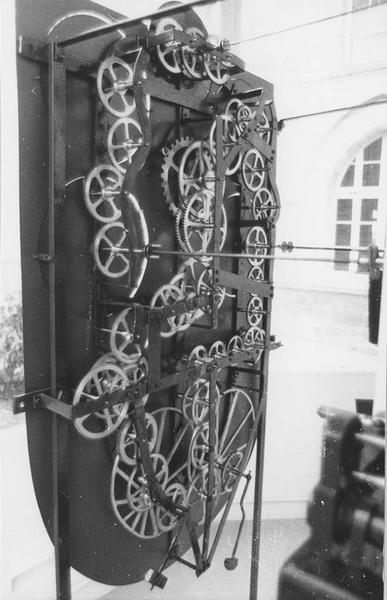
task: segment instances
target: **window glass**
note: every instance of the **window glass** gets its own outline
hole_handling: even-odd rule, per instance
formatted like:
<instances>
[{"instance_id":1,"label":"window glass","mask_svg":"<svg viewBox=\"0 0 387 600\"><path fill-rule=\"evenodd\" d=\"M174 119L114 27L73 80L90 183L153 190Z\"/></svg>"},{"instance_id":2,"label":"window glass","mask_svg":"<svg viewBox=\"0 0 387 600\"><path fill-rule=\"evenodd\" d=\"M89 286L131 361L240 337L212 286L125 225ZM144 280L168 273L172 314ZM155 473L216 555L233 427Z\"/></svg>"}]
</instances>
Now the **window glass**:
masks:
<instances>
[{"instance_id":1,"label":"window glass","mask_svg":"<svg viewBox=\"0 0 387 600\"><path fill-rule=\"evenodd\" d=\"M347 187L352 186L354 185L354 181L355 165L350 165L347 170L343 178L341 185L343 187Z\"/></svg>"},{"instance_id":2,"label":"window glass","mask_svg":"<svg viewBox=\"0 0 387 600\"><path fill-rule=\"evenodd\" d=\"M350 270L349 269L349 262L348 264L349 256L349 251L340 250L336 250L335 253L335 270L346 271Z\"/></svg>"},{"instance_id":3,"label":"window glass","mask_svg":"<svg viewBox=\"0 0 387 600\"><path fill-rule=\"evenodd\" d=\"M377 213L378 199L373 199L365 198L367 199L362 199L361 204L361 221L376 221L377 217ZM338 219L339 221L339 216Z\"/></svg>"},{"instance_id":4,"label":"window glass","mask_svg":"<svg viewBox=\"0 0 387 600\"><path fill-rule=\"evenodd\" d=\"M352 199L338 199L337 206L337 221L351 221L352 217Z\"/></svg>"},{"instance_id":5,"label":"window glass","mask_svg":"<svg viewBox=\"0 0 387 600\"><path fill-rule=\"evenodd\" d=\"M363 165L363 186L379 186L380 169L380 165L376 163L367 163Z\"/></svg>"},{"instance_id":6,"label":"window glass","mask_svg":"<svg viewBox=\"0 0 387 600\"><path fill-rule=\"evenodd\" d=\"M341 246L347 246L350 244L351 238L351 225L343 224L337 224L336 227L336 239L335 241L336 245Z\"/></svg>"},{"instance_id":7,"label":"window glass","mask_svg":"<svg viewBox=\"0 0 387 600\"><path fill-rule=\"evenodd\" d=\"M364 224L360 225L360 231L359 242L361 246L367 246L371 245L372 241L372 225L368 224Z\"/></svg>"},{"instance_id":8,"label":"window glass","mask_svg":"<svg viewBox=\"0 0 387 600\"><path fill-rule=\"evenodd\" d=\"M364 150L364 161L371 161L380 160L381 156L382 140L382 138L379 138L367 146Z\"/></svg>"}]
</instances>

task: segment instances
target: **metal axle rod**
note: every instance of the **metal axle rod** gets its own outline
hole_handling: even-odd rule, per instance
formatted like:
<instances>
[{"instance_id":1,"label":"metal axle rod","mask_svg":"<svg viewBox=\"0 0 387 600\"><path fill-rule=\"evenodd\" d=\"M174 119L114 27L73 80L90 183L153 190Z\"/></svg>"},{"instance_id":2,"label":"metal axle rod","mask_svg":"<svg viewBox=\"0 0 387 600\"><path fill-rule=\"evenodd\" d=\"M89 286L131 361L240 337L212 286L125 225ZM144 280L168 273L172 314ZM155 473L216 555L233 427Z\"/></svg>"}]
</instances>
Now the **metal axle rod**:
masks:
<instances>
[{"instance_id":1,"label":"metal axle rod","mask_svg":"<svg viewBox=\"0 0 387 600\"><path fill-rule=\"evenodd\" d=\"M192 7L202 5L211 4L221 1L219 0L193 0L185 4L173 5L157 11L149 13L140 17L129 19L122 19L110 24L106 25L86 31L80 34L61 41L56 44L59 47L64 47L75 44L111 33L121 28L140 24L143 20L152 19L159 19L173 14L177 12L184 12Z\"/></svg>"},{"instance_id":2,"label":"metal axle rod","mask_svg":"<svg viewBox=\"0 0 387 600\"><path fill-rule=\"evenodd\" d=\"M195 257L199 258L210 257L246 259L263 260L284 260L310 262L340 263L345 264L368 264L368 258L365 257L358 260L352 259L343 260L331 258L307 257L280 256L272 254L261 255L257 254L237 253L209 252L191 252L155 249L151 247L147 251L150 257L155 256L170 255ZM133 253L144 253L144 250L138 249L134 249Z\"/></svg>"}]
</instances>

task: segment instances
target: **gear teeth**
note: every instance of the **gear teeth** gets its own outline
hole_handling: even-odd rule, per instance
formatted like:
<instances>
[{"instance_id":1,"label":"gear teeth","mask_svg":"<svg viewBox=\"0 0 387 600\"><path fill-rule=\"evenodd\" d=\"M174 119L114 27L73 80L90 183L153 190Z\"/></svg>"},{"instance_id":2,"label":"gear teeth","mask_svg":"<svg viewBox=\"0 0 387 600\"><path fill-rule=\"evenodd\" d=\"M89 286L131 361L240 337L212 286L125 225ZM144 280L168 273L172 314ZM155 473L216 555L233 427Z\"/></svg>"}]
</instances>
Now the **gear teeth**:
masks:
<instances>
[{"instance_id":1,"label":"gear teeth","mask_svg":"<svg viewBox=\"0 0 387 600\"><path fill-rule=\"evenodd\" d=\"M179 234L181 237L180 228L181 224L183 228L183 233L181 241L182 243L189 252L194 252L195 250L191 246L187 234L187 209L192 199L199 192L194 192L196 193L190 195L186 201L181 211L181 215L179 221ZM221 228L223 231L219 250L221 251L223 249L227 236L228 227L226 210L222 203L222 212L223 218ZM208 257L209 258L204 261L207 262L212 258ZM203 248L199 251L206 251ZM213 196L210 201L214 200Z\"/></svg>"},{"instance_id":2,"label":"gear teeth","mask_svg":"<svg viewBox=\"0 0 387 600\"><path fill-rule=\"evenodd\" d=\"M179 198L174 198L170 188L169 175L170 168L176 172L174 165L178 164L178 162L173 163L173 159L177 154L178 152L187 149L195 140L189 136L185 136L177 139L173 142L162 149L163 157L163 161L161 169L161 185L165 202L169 211L175 218L179 209L180 199L180 195L178 189L178 173L176 173L176 188L175 195L179 195Z\"/></svg>"},{"instance_id":3,"label":"gear teeth","mask_svg":"<svg viewBox=\"0 0 387 600\"><path fill-rule=\"evenodd\" d=\"M178 244L181 249L185 252L189 251L188 250L185 244L181 233L180 228L183 222L182 215L182 210L184 209L178 209L175 218L175 233Z\"/></svg>"}]
</instances>

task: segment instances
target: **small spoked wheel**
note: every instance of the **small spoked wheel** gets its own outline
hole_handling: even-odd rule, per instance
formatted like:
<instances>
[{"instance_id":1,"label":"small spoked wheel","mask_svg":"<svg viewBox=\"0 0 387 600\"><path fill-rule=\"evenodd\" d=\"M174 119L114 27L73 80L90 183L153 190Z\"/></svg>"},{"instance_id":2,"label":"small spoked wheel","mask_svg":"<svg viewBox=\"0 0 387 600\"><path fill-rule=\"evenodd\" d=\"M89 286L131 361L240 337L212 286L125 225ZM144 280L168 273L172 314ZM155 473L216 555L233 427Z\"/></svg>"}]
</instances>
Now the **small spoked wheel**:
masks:
<instances>
[{"instance_id":1,"label":"small spoked wheel","mask_svg":"<svg viewBox=\"0 0 387 600\"><path fill-rule=\"evenodd\" d=\"M84 190L84 196L86 207L90 214L99 221L105 223L110 223L115 221L120 218L121 214L120 201L121 187L123 179L121 172L112 166L108 165L99 165L90 172L85 181Z\"/></svg>"},{"instance_id":2,"label":"small spoked wheel","mask_svg":"<svg viewBox=\"0 0 387 600\"><path fill-rule=\"evenodd\" d=\"M97 86L99 98L107 110L113 115L117 117L127 117L135 110L135 103L132 89L134 72L132 68L120 58L115 56L111 56L103 61L99 68L97 76Z\"/></svg>"},{"instance_id":3,"label":"small spoked wheel","mask_svg":"<svg viewBox=\"0 0 387 600\"><path fill-rule=\"evenodd\" d=\"M223 466L222 475L222 485L224 490L229 493L232 491L233 487L239 474L234 472L238 470L243 458L243 453L239 451L235 451L230 453L225 462Z\"/></svg>"},{"instance_id":4,"label":"small spoked wheel","mask_svg":"<svg viewBox=\"0 0 387 600\"><path fill-rule=\"evenodd\" d=\"M264 280L264 276L263 269L259 266L253 266L250 270L248 274L248 278L254 281L262 281Z\"/></svg>"},{"instance_id":5,"label":"small spoked wheel","mask_svg":"<svg viewBox=\"0 0 387 600\"><path fill-rule=\"evenodd\" d=\"M157 56L162 66L171 74L177 74L181 73L180 50L180 44L173 40L172 41L161 44L157 46ZM157 23L155 34L157 35L171 31L181 31L182 27L174 20L170 18L163 18Z\"/></svg>"},{"instance_id":6,"label":"small spoked wheel","mask_svg":"<svg viewBox=\"0 0 387 600\"><path fill-rule=\"evenodd\" d=\"M220 308L225 300L226 294L225 288L218 286L214 286L213 273L213 269L205 268L199 277L197 284L197 295L210 295L214 294L217 306Z\"/></svg>"},{"instance_id":7,"label":"small spoked wheel","mask_svg":"<svg viewBox=\"0 0 387 600\"><path fill-rule=\"evenodd\" d=\"M207 349L202 345L197 345L191 352L188 357L188 363L193 362L198 364L202 364L208 361L208 356Z\"/></svg>"},{"instance_id":8,"label":"small spoked wheel","mask_svg":"<svg viewBox=\"0 0 387 600\"><path fill-rule=\"evenodd\" d=\"M248 262L254 267L259 266L260 268L264 260L264 257L267 253L267 249L268 243L267 236L265 231L262 227L258 226L253 226L249 231L246 237L245 244L246 253L249 255Z\"/></svg>"},{"instance_id":9,"label":"small spoked wheel","mask_svg":"<svg viewBox=\"0 0 387 600\"><path fill-rule=\"evenodd\" d=\"M143 139L141 127L136 120L128 117L122 117L114 123L108 133L107 144L109 156L113 164L121 173L125 173L132 163L133 158L138 149L143 146Z\"/></svg>"},{"instance_id":10,"label":"small spoked wheel","mask_svg":"<svg viewBox=\"0 0 387 600\"><path fill-rule=\"evenodd\" d=\"M246 316L248 324L252 327L254 326L257 327L261 324L263 315L263 304L262 299L258 296L253 295L249 301L246 308Z\"/></svg>"},{"instance_id":11,"label":"small spoked wheel","mask_svg":"<svg viewBox=\"0 0 387 600\"><path fill-rule=\"evenodd\" d=\"M130 266L128 251L129 253L127 232L122 222L115 222L104 226L98 231L94 241L94 259L99 270L106 276L110 278L117 278L121 277L129 272Z\"/></svg>"},{"instance_id":12,"label":"small spoked wheel","mask_svg":"<svg viewBox=\"0 0 387 600\"><path fill-rule=\"evenodd\" d=\"M277 207L272 194L267 188L263 187L257 191L254 197L253 202L252 208L254 217L257 220L261 220L265 219L270 221L275 219L277 212Z\"/></svg>"},{"instance_id":13,"label":"small spoked wheel","mask_svg":"<svg viewBox=\"0 0 387 600\"><path fill-rule=\"evenodd\" d=\"M118 391L127 387L129 383L127 376L121 368L114 364L105 364L91 369L80 382L74 393L73 401L73 405L77 405L92 400L96 401L104 395ZM74 424L78 432L84 437L90 439L100 439L108 436L114 432L121 424L125 418L129 407L129 401L117 404L112 407L106 407L101 410L75 419Z\"/></svg>"},{"instance_id":14,"label":"small spoked wheel","mask_svg":"<svg viewBox=\"0 0 387 600\"><path fill-rule=\"evenodd\" d=\"M203 54L196 48L189 45L181 47L181 54L182 64L184 72L189 78L198 80L204 78L204 73ZM190 34L196 39L205 39L205 34L201 30L195 27L187 28L186 33Z\"/></svg>"},{"instance_id":15,"label":"small spoked wheel","mask_svg":"<svg viewBox=\"0 0 387 600\"><path fill-rule=\"evenodd\" d=\"M128 307L118 314L113 323L110 335L110 347L116 359L127 364L136 364L141 356L140 346L135 343L136 325L136 313L134 307Z\"/></svg>"},{"instance_id":16,"label":"small spoked wheel","mask_svg":"<svg viewBox=\"0 0 387 600\"><path fill-rule=\"evenodd\" d=\"M195 425L202 425L208 413L209 407L209 399L210 395L209 386L209 381L203 378L199 378L192 383L186 390L183 396L182 407L183 413L186 419ZM216 394L215 403L219 402L220 395L218 387L216 387Z\"/></svg>"},{"instance_id":17,"label":"small spoked wheel","mask_svg":"<svg viewBox=\"0 0 387 600\"><path fill-rule=\"evenodd\" d=\"M230 77L229 65L220 57L215 54L211 53L206 53L204 56L204 66L205 72L208 77L211 81L217 85L224 85Z\"/></svg>"},{"instance_id":18,"label":"small spoked wheel","mask_svg":"<svg viewBox=\"0 0 387 600\"><path fill-rule=\"evenodd\" d=\"M260 152L255 147L246 152L242 162L242 174L243 182L250 191L255 192L263 185L265 178L265 172L266 170L264 160Z\"/></svg>"},{"instance_id":19,"label":"small spoked wheel","mask_svg":"<svg viewBox=\"0 0 387 600\"><path fill-rule=\"evenodd\" d=\"M243 343L242 338L238 335L234 335L230 340L227 346L227 354L230 355L243 351Z\"/></svg>"},{"instance_id":20,"label":"small spoked wheel","mask_svg":"<svg viewBox=\"0 0 387 600\"><path fill-rule=\"evenodd\" d=\"M156 509L156 518L158 527L161 532L171 531L177 524L179 517L176 515L170 512L160 505L158 505ZM166 495L175 503L181 506L187 506L187 491L181 483L175 482L167 486L165 490Z\"/></svg>"},{"instance_id":21,"label":"small spoked wheel","mask_svg":"<svg viewBox=\"0 0 387 600\"><path fill-rule=\"evenodd\" d=\"M222 341L218 340L211 345L211 346L209 350L208 355L210 358L222 358L226 356L227 356L227 350L225 345Z\"/></svg>"},{"instance_id":22,"label":"small spoked wheel","mask_svg":"<svg viewBox=\"0 0 387 600\"><path fill-rule=\"evenodd\" d=\"M231 116L225 114L221 115L222 131L222 138L224 147L223 158L225 159L233 146L235 145L233 138L235 135L235 131L234 122ZM214 160L216 159L216 143L217 121L215 118L210 130L209 141L211 153ZM226 175L229 176L237 172L240 167L242 160L242 151L239 151L234 160L226 170Z\"/></svg>"},{"instance_id":23,"label":"small spoked wheel","mask_svg":"<svg viewBox=\"0 0 387 600\"><path fill-rule=\"evenodd\" d=\"M179 301L184 299L182 291L176 286L169 284L160 287L153 296L150 302L151 308L163 308L174 304ZM160 335L164 338L170 337L177 333L180 326L184 325L185 319L185 315L179 315L177 316L171 316L162 320L161 325L161 330Z\"/></svg>"},{"instance_id":24,"label":"small spoked wheel","mask_svg":"<svg viewBox=\"0 0 387 600\"><path fill-rule=\"evenodd\" d=\"M116 448L121 460L126 464L130 466L136 465L139 459L138 453L137 434L133 423L131 419L129 419L122 424L118 432ZM155 445L157 434L157 424L153 416L149 413L145 413L145 418L146 432L148 440L149 452L152 453Z\"/></svg>"}]
</instances>

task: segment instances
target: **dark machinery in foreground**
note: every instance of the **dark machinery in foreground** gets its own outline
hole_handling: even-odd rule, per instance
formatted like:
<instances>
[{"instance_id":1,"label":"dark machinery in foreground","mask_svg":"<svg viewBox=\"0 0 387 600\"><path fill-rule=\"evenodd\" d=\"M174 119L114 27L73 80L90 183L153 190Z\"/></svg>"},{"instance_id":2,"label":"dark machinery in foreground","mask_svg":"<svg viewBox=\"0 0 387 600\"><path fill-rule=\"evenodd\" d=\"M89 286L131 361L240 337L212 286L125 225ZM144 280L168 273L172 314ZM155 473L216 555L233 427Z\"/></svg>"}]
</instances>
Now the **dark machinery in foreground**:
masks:
<instances>
[{"instance_id":1,"label":"dark machinery in foreground","mask_svg":"<svg viewBox=\"0 0 387 600\"><path fill-rule=\"evenodd\" d=\"M310 538L286 563L281 571L278 600L365 600L383 600L383 570L385 462L385 417L375 417L362 413L363 407L358 414L327 408L320 409L320 415L326 420L323 446L321 479L315 490L309 507L308 520L311 530Z\"/></svg>"},{"instance_id":2,"label":"dark machinery in foreground","mask_svg":"<svg viewBox=\"0 0 387 600\"><path fill-rule=\"evenodd\" d=\"M175 2L166 5L145 25L141 19L127 21L88 1L60 3L38 0L30 5L17 3L20 104L21 221L26 394L16 399L15 412L26 411L29 451L35 490L42 516L56 549L57 593L62 600L71 597L70 566L93 579L118 586L148 578L152 586L165 586L164 568L178 560L199 575L210 567L240 480L251 481L245 468L258 439L250 598L256 597L264 433L269 350L276 346L270 335L273 261L264 259L274 245L275 224L280 209L275 177L277 123L271 84L245 71L242 61L229 52L226 41L215 43L194 11ZM236 546L224 566L236 567ZM194 563L182 558L188 548L193 549ZM90 29L96 18L105 25ZM218 512L222 514L216 527L213 521Z\"/></svg>"}]
</instances>

